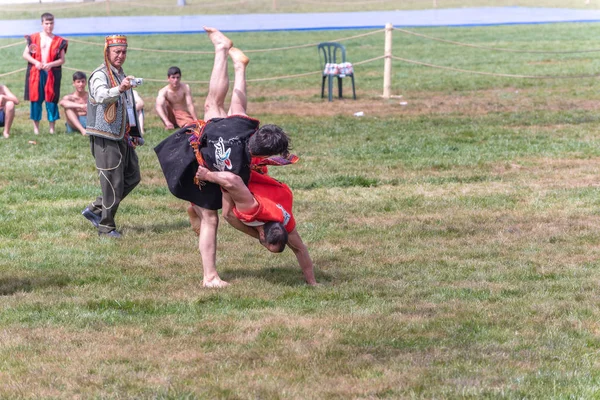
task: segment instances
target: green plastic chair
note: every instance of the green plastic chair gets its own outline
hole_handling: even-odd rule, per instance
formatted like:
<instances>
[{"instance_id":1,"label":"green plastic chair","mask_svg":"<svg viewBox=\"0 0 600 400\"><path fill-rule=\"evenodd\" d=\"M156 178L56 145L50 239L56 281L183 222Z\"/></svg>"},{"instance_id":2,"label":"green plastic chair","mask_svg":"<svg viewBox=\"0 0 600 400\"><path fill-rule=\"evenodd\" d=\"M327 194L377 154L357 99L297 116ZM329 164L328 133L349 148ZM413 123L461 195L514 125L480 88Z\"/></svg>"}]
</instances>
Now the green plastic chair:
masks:
<instances>
[{"instance_id":1,"label":"green plastic chair","mask_svg":"<svg viewBox=\"0 0 600 400\"><path fill-rule=\"evenodd\" d=\"M355 84L353 71L350 73L341 73L338 71L325 71L325 66L328 64L337 64L346 63L346 49L342 44L335 42L323 42L318 45L318 49L321 62L322 78L322 83L321 98L324 98L325 81L328 80L328 97L329 101L332 101L333 84L333 78L336 77L338 84L338 95L341 99L343 95L342 90L342 80L345 76L351 78L353 94L353 99L356 100Z\"/></svg>"}]
</instances>

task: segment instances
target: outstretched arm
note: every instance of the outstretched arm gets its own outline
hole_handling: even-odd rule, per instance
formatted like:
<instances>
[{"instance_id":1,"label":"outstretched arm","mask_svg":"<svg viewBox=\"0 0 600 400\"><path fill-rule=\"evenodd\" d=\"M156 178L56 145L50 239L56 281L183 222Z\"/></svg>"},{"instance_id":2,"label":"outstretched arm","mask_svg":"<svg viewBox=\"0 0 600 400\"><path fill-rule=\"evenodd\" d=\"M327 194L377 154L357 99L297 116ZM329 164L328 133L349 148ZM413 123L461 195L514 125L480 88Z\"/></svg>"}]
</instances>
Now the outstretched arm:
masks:
<instances>
[{"instance_id":1,"label":"outstretched arm","mask_svg":"<svg viewBox=\"0 0 600 400\"><path fill-rule=\"evenodd\" d=\"M314 267L307 248L303 242L300 236L295 228L288 234L288 245L294 253L302 270L306 283L312 286L317 284L314 274Z\"/></svg>"}]
</instances>

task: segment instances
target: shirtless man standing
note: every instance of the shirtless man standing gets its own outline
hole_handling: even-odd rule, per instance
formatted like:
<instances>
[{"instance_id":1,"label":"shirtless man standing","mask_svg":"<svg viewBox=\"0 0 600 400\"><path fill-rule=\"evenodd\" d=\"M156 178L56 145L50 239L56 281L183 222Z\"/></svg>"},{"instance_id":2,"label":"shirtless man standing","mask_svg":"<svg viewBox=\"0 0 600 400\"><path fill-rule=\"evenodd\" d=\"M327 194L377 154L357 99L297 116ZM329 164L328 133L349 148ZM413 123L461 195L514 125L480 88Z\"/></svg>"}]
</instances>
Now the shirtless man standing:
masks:
<instances>
[{"instance_id":1,"label":"shirtless man standing","mask_svg":"<svg viewBox=\"0 0 600 400\"><path fill-rule=\"evenodd\" d=\"M178 67L174 66L168 69L168 80L169 84L161 89L158 94L156 101L156 111L163 122L166 130L182 127L199 119L197 118L189 85L181 82L181 72Z\"/></svg>"},{"instance_id":2,"label":"shirtless man standing","mask_svg":"<svg viewBox=\"0 0 600 400\"><path fill-rule=\"evenodd\" d=\"M83 136L87 135L85 130L87 123L87 109L88 93L85 89L87 84L87 79L85 73L78 71L73 74L73 84L75 91L71 94L64 96L58 104L64 108L67 121L66 123L67 133L71 133L76 130L80 132Z\"/></svg>"}]
</instances>

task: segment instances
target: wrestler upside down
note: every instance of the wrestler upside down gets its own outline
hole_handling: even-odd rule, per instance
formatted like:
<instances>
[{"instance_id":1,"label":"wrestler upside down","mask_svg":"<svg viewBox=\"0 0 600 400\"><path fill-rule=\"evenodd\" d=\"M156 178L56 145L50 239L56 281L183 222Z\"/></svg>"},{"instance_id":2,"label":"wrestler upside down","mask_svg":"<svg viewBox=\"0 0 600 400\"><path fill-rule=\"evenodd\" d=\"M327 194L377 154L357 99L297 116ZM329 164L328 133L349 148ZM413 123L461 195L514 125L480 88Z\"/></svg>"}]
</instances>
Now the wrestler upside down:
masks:
<instances>
[{"instance_id":1,"label":"wrestler upside down","mask_svg":"<svg viewBox=\"0 0 600 400\"><path fill-rule=\"evenodd\" d=\"M313 263L307 249L295 227L295 220L292 213L293 194L287 185L274 179L268 175L252 171L247 187L241 177L230 172L211 171L201 165L197 170L196 178L200 181L207 181L220 185L223 191L223 215L227 222L235 228L259 240L260 244L272 252L279 253L285 249L286 244L292 249L302 270L306 283L310 285L316 285Z\"/></svg>"}]
</instances>

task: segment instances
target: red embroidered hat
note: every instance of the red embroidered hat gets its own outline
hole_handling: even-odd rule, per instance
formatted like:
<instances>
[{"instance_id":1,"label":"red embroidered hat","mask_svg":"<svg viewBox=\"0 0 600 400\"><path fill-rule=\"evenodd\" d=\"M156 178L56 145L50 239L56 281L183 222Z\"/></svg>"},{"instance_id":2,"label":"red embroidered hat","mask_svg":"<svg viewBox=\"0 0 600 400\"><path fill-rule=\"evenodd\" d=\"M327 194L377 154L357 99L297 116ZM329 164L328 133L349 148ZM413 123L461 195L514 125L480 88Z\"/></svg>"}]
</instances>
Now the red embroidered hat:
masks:
<instances>
[{"instance_id":1,"label":"red embroidered hat","mask_svg":"<svg viewBox=\"0 0 600 400\"><path fill-rule=\"evenodd\" d=\"M106 67L110 65L108 54L108 48L116 46L123 46L127 47L127 36L120 34L116 34L114 35L110 35L105 37L104 55ZM108 74L111 86L111 87L115 87L119 85L113 75L112 70L108 67Z\"/></svg>"},{"instance_id":2,"label":"red embroidered hat","mask_svg":"<svg viewBox=\"0 0 600 400\"><path fill-rule=\"evenodd\" d=\"M105 41L105 47L120 46L127 46L127 37L124 35L114 34L116 35L112 35L106 36Z\"/></svg>"}]
</instances>

